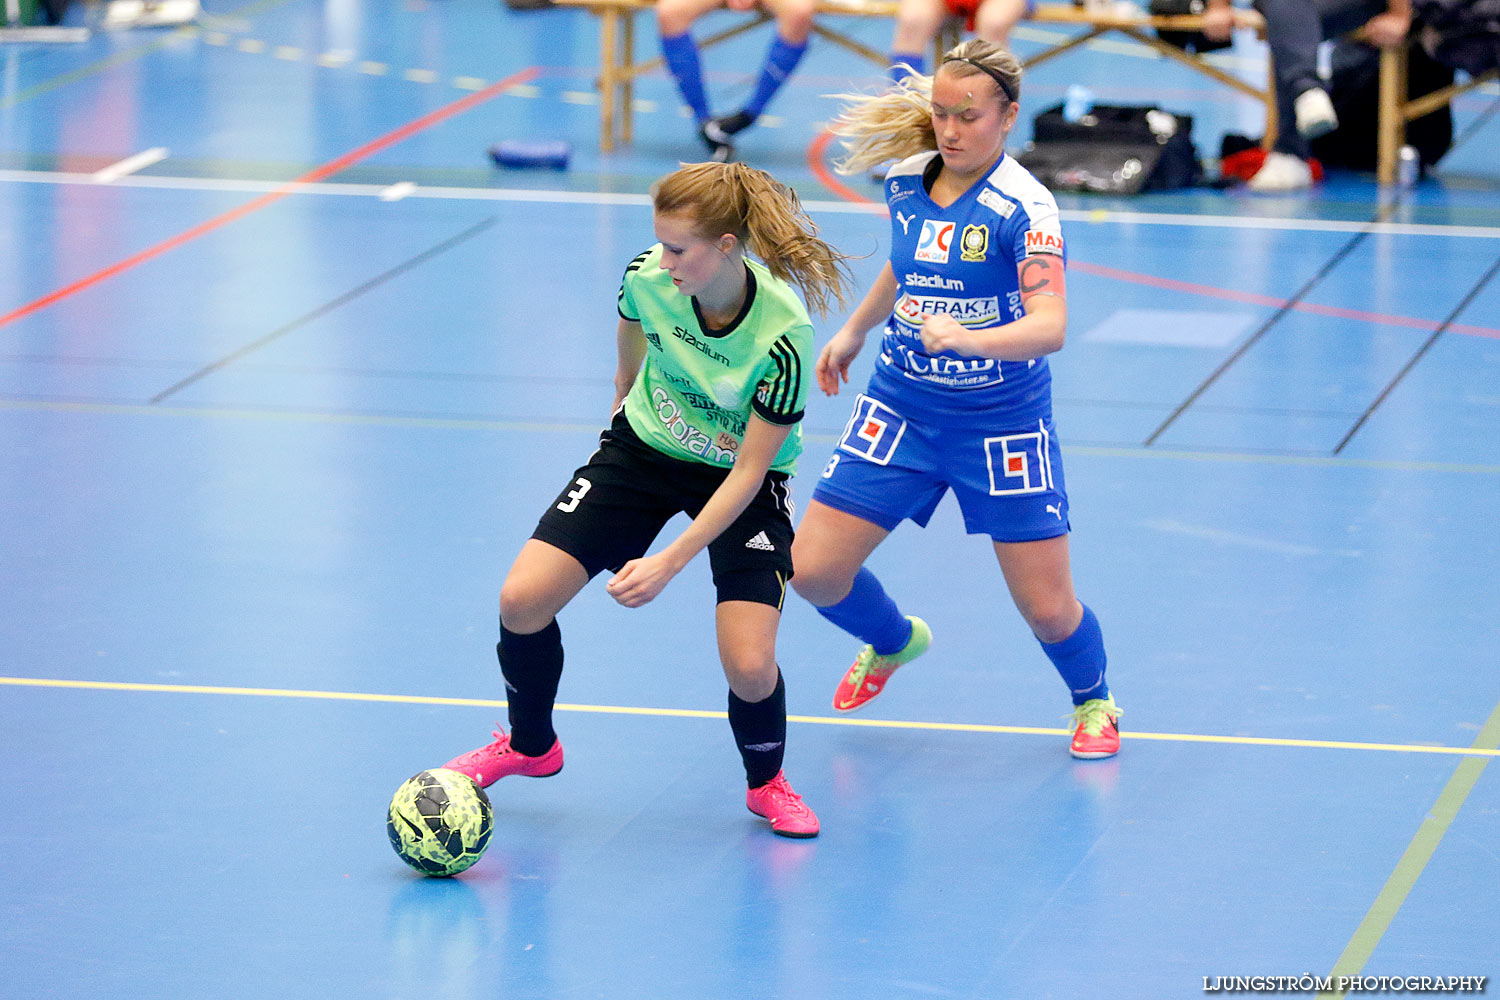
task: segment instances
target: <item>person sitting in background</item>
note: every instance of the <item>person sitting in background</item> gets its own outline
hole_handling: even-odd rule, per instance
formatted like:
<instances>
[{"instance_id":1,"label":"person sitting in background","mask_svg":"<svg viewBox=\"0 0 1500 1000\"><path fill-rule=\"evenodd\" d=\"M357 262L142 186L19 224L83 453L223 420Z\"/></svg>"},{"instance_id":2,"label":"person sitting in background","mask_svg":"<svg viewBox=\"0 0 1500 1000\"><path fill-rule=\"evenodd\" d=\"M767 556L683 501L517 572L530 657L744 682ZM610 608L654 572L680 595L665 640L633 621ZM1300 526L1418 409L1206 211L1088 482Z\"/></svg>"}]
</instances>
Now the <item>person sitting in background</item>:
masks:
<instances>
[{"instance_id":1,"label":"person sitting in background","mask_svg":"<svg viewBox=\"0 0 1500 1000\"><path fill-rule=\"evenodd\" d=\"M712 162L727 162L734 156L733 137L754 123L780 87L792 73L807 48L814 17L814 0L659 0L657 17L664 59L685 102L692 110ZM690 32L691 25L706 12L723 7L743 12L762 7L775 18L776 32L750 99L737 113L716 117L711 114L703 82L698 50Z\"/></svg>"},{"instance_id":2,"label":"person sitting in background","mask_svg":"<svg viewBox=\"0 0 1500 1000\"><path fill-rule=\"evenodd\" d=\"M1254 0L1253 6L1264 16L1274 73L1280 127L1271 153L1249 183L1250 189L1261 192L1282 192L1305 189L1313 183L1308 142L1334 130L1339 122L1329 95L1317 72L1317 48L1325 40L1363 27L1368 41L1379 47L1403 45L1411 26L1411 0ZM1213 41L1225 41L1231 36L1235 22L1230 0L1208 0L1202 32Z\"/></svg>"},{"instance_id":3,"label":"person sitting in background","mask_svg":"<svg viewBox=\"0 0 1500 1000\"><path fill-rule=\"evenodd\" d=\"M1015 24L1035 10L1035 0L899 0L895 30L890 53L892 78L898 82L911 72L927 74L927 55L945 20L954 17L964 17L966 29L983 40L1006 49L1008 36Z\"/></svg>"}]
</instances>

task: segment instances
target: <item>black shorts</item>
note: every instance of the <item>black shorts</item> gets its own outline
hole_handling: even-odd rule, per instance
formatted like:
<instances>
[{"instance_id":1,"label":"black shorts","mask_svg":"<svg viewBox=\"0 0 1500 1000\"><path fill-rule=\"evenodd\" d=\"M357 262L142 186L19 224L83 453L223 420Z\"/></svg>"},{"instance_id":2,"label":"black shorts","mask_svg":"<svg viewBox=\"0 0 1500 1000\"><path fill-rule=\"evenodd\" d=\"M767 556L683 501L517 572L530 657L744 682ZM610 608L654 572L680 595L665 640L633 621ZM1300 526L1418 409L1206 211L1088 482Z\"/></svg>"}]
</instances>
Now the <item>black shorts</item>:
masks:
<instances>
[{"instance_id":1,"label":"black shorts","mask_svg":"<svg viewBox=\"0 0 1500 1000\"><path fill-rule=\"evenodd\" d=\"M577 559L591 577L606 569L616 571L628 561L645 555L664 525L680 512L695 518L730 470L666 456L643 442L629 426L622 408L601 438L600 447L584 466L580 467L540 519L532 537L555 546ZM792 507L787 474L770 471L747 509L707 548L719 602L745 600L780 608L791 576Z\"/></svg>"}]
</instances>

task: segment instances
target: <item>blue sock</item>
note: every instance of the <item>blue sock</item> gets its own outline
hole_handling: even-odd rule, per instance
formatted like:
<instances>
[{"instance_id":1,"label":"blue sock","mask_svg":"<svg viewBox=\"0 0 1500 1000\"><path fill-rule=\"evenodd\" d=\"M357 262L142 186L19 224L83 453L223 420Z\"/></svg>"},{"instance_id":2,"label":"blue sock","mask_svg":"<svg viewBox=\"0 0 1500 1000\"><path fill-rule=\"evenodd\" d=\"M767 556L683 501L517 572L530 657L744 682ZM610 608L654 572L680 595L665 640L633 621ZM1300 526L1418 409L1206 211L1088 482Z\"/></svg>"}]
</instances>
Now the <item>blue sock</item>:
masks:
<instances>
[{"instance_id":1,"label":"blue sock","mask_svg":"<svg viewBox=\"0 0 1500 1000\"><path fill-rule=\"evenodd\" d=\"M1110 695L1105 680L1106 655L1100 626L1094 614L1087 605L1083 605L1083 615L1080 624L1071 636L1056 643L1041 642L1040 645L1068 686L1075 706L1092 699L1106 699Z\"/></svg>"},{"instance_id":2,"label":"blue sock","mask_svg":"<svg viewBox=\"0 0 1500 1000\"><path fill-rule=\"evenodd\" d=\"M872 645L877 654L886 655L899 652L911 638L912 626L883 588L873 573L862 566L855 578L850 593L837 604L817 609L822 616L843 630Z\"/></svg>"},{"instance_id":3,"label":"blue sock","mask_svg":"<svg viewBox=\"0 0 1500 1000\"><path fill-rule=\"evenodd\" d=\"M807 43L794 44L785 40L777 34L768 52L755 90L750 100L743 108L743 113L749 116L752 120L760 115L772 97L792 72L807 48Z\"/></svg>"},{"instance_id":4,"label":"blue sock","mask_svg":"<svg viewBox=\"0 0 1500 1000\"><path fill-rule=\"evenodd\" d=\"M926 59L921 53L913 53L891 52L890 57L891 64L890 73L891 80L898 83L910 75L904 66L899 64L908 64L915 73L926 74Z\"/></svg>"},{"instance_id":5,"label":"blue sock","mask_svg":"<svg viewBox=\"0 0 1500 1000\"><path fill-rule=\"evenodd\" d=\"M692 110L698 122L704 122L711 116L702 79L697 47L689 31L675 36L661 36L661 45L664 58L684 100Z\"/></svg>"}]
</instances>

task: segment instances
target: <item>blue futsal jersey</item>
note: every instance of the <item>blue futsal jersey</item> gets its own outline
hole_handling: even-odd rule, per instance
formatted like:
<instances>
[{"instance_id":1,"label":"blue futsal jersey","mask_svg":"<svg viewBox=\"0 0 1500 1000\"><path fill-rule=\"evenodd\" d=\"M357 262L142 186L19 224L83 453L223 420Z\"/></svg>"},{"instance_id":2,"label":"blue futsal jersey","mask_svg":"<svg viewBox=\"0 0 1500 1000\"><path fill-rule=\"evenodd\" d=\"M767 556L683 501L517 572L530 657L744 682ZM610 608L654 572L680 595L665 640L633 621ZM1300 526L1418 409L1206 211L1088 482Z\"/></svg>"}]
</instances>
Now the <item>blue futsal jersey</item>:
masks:
<instances>
[{"instance_id":1,"label":"blue futsal jersey","mask_svg":"<svg viewBox=\"0 0 1500 1000\"><path fill-rule=\"evenodd\" d=\"M1029 254L1065 256L1058 211L1050 193L1009 155L951 205L940 208L927 194L923 172L937 169L934 151L903 160L887 174L886 191L892 222L891 264L897 283L897 296L867 393L861 395L814 492L815 500L890 530L906 518L924 526L947 491L956 495L968 531L1004 542L1032 541L1067 533L1069 520L1060 449L1051 420L1050 370L1045 358L1016 362L924 352L919 330L925 317L943 312L970 328L992 328L1024 317L1017 269Z\"/></svg>"},{"instance_id":2,"label":"blue futsal jersey","mask_svg":"<svg viewBox=\"0 0 1500 1000\"><path fill-rule=\"evenodd\" d=\"M882 339L880 356L870 384L872 391L907 413L921 412L945 422L979 413L1019 427L1051 418L1050 372L1046 358L1017 362L963 356L949 350L933 357L924 351L920 331L924 317L945 312L968 328L991 328L1023 317L1017 267L1029 254L1046 253L1065 258L1058 208L1050 192L1013 158L1004 155L992 171L949 206L940 208L928 195L923 176L939 154L934 151L915 155L895 165L887 175L885 186L892 227L891 267L897 282L896 302Z\"/></svg>"}]
</instances>

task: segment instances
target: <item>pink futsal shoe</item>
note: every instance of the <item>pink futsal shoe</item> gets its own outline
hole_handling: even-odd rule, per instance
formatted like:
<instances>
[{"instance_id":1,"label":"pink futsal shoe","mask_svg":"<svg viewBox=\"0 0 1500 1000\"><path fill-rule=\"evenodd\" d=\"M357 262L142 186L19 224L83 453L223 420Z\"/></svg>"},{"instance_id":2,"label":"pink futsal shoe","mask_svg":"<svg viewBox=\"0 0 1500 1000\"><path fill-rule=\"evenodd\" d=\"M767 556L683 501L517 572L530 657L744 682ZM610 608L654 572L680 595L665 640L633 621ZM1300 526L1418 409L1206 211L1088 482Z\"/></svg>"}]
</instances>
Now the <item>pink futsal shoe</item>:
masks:
<instances>
[{"instance_id":1,"label":"pink futsal shoe","mask_svg":"<svg viewBox=\"0 0 1500 1000\"><path fill-rule=\"evenodd\" d=\"M783 773L779 771L774 778L765 785L747 790L747 808L753 813L769 820L773 833L785 837L802 839L816 837L820 829L819 821L813 812L790 786Z\"/></svg>"},{"instance_id":2,"label":"pink futsal shoe","mask_svg":"<svg viewBox=\"0 0 1500 1000\"><path fill-rule=\"evenodd\" d=\"M1083 759L1100 759L1110 757L1118 753L1120 748L1120 738L1117 721L1121 712L1111 696L1106 699L1092 699L1076 707L1070 717L1075 721L1075 730L1069 749L1073 757Z\"/></svg>"},{"instance_id":3,"label":"pink futsal shoe","mask_svg":"<svg viewBox=\"0 0 1500 1000\"><path fill-rule=\"evenodd\" d=\"M509 737L502 729L491 733L496 738L494 742L456 757L442 766L469 776L481 788L486 787L503 777L517 774L530 777L549 777L558 773L563 767L564 757L560 741L555 740L551 748L539 758L521 754L511 748Z\"/></svg>"}]
</instances>

